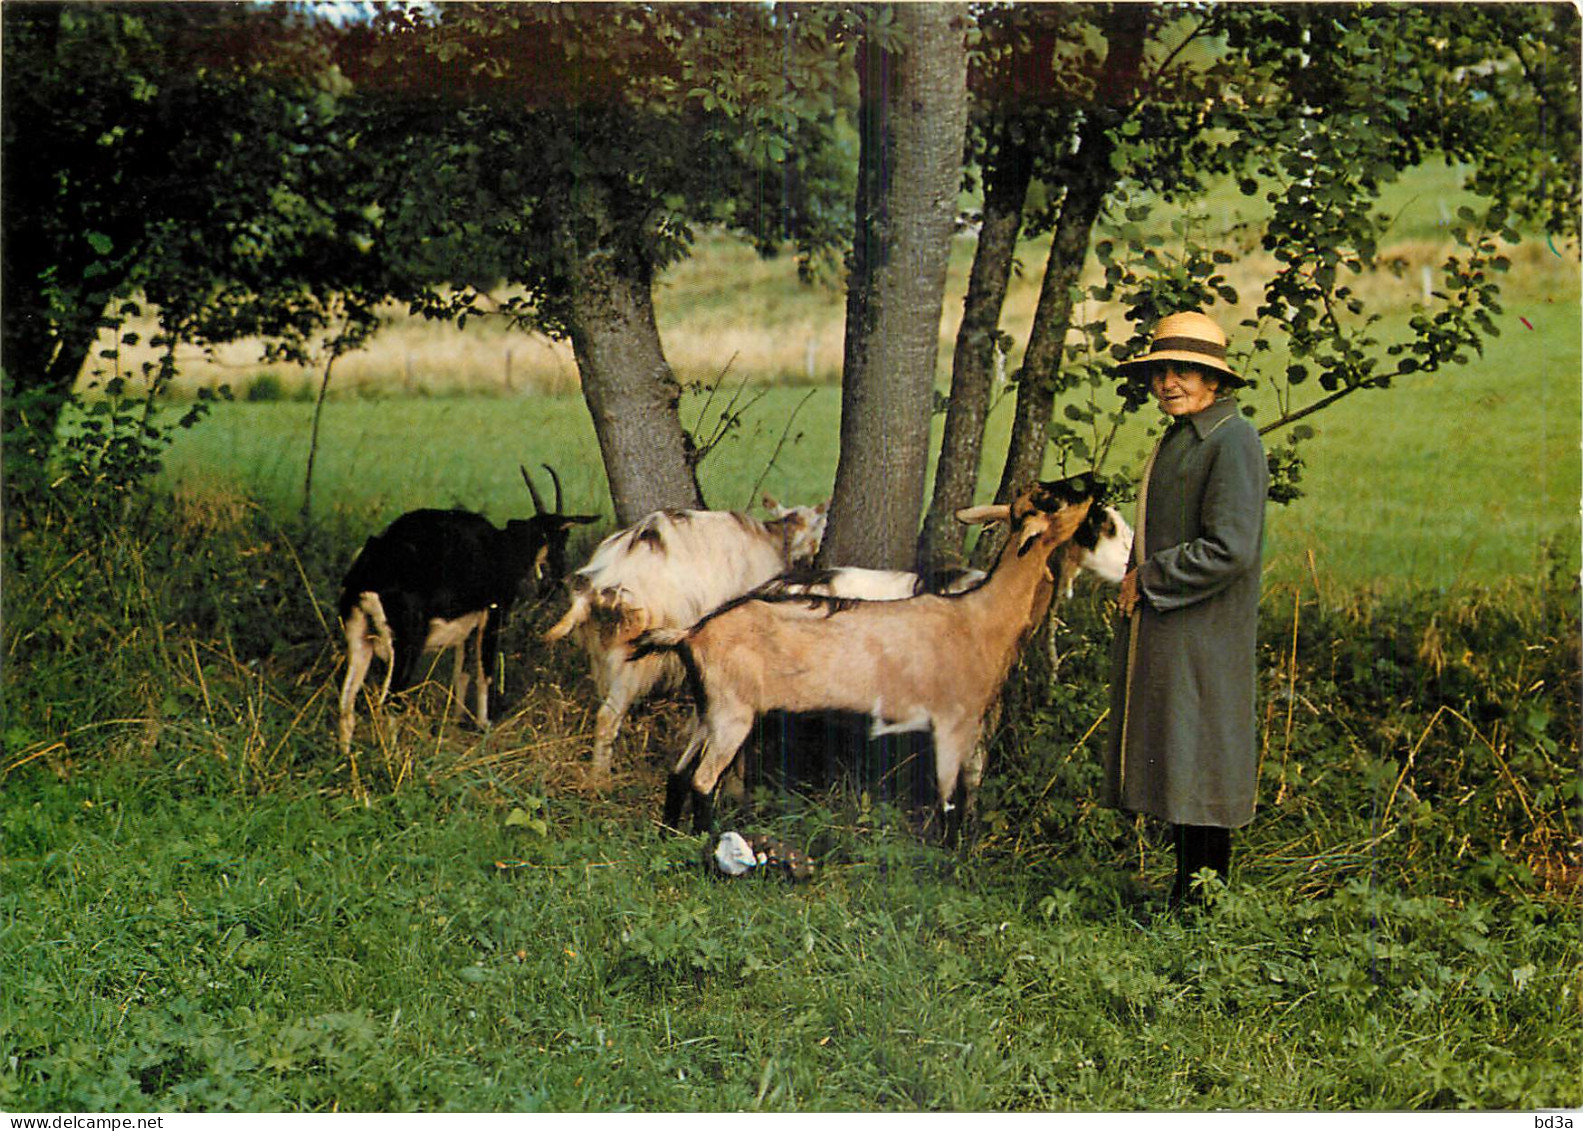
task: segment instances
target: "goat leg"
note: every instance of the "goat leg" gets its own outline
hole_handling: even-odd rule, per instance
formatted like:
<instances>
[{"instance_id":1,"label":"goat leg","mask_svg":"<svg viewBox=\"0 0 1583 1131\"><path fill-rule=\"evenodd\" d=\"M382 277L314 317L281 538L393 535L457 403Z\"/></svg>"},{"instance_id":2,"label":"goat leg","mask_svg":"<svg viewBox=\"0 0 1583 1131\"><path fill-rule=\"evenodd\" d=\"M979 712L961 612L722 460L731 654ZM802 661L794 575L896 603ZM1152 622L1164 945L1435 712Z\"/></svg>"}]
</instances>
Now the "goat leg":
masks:
<instances>
[{"instance_id":1,"label":"goat leg","mask_svg":"<svg viewBox=\"0 0 1583 1131\"><path fill-rule=\"evenodd\" d=\"M607 653L599 682L604 690L604 696L596 712L593 747L591 756L592 770L596 776L607 776L612 771L613 747L630 706L652 687L662 671L663 657L643 657L629 662L625 648Z\"/></svg>"},{"instance_id":2,"label":"goat leg","mask_svg":"<svg viewBox=\"0 0 1583 1131\"><path fill-rule=\"evenodd\" d=\"M692 785L695 767L703 752L707 737L707 733L701 723L696 727L693 737L668 776L666 796L661 822L667 827L678 829L687 798L692 792Z\"/></svg>"},{"instance_id":3,"label":"goat leg","mask_svg":"<svg viewBox=\"0 0 1583 1131\"><path fill-rule=\"evenodd\" d=\"M694 817L692 830L695 835L712 833L714 824L714 810L713 791L706 792L693 789L693 809Z\"/></svg>"},{"instance_id":4,"label":"goat leg","mask_svg":"<svg viewBox=\"0 0 1583 1131\"><path fill-rule=\"evenodd\" d=\"M348 666L339 699L338 741L340 751L343 756L348 755L355 726L355 699L365 680L375 650L364 634L361 613L355 610L348 622Z\"/></svg>"},{"instance_id":5,"label":"goat leg","mask_svg":"<svg viewBox=\"0 0 1583 1131\"><path fill-rule=\"evenodd\" d=\"M491 638L490 625L495 618L492 610L486 610L473 634L474 658L474 671L476 680L475 699L475 718L481 730L487 731L490 727L489 706L489 694L491 682L491 674L486 666Z\"/></svg>"},{"instance_id":6,"label":"goat leg","mask_svg":"<svg viewBox=\"0 0 1583 1131\"><path fill-rule=\"evenodd\" d=\"M754 714L751 709L739 705L734 709L721 701L709 716L701 721L700 728L703 735L696 767L690 776L694 797L694 832L706 832L712 828L714 812L713 796L721 778L738 758L742 746L752 729Z\"/></svg>"},{"instance_id":7,"label":"goat leg","mask_svg":"<svg viewBox=\"0 0 1583 1131\"><path fill-rule=\"evenodd\" d=\"M935 737L936 773L942 823L942 840L947 847L954 848L959 844L963 824L971 815L976 803L976 793L982 774L983 764L978 744L979 730L976 726L954 725L936 729Z\"/></svg>"}]
</instances>

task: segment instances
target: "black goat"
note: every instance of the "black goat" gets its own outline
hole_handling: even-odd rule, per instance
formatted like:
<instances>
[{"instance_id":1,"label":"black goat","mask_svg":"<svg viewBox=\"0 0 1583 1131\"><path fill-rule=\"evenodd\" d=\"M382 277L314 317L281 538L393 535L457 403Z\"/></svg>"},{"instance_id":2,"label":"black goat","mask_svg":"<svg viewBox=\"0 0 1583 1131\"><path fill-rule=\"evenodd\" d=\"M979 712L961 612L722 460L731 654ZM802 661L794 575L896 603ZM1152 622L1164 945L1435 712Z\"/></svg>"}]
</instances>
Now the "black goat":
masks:
<instances>
[{"instance_id":1,"label":"black goat","mask_svg":"<svg viewBox=\"0 0 1583 1131\"><path fill-rule=\"evenodd\" d=\"M521 469L537 511L532 519L508 521L503 532L481 516L465 510L415 510L399 517L382 533L368 539L344 579L338 609L348 653L348 669L341 689L338 733L341 753L348 754L355 723L353 707L375 655L388 665L379 699L415 683L422 654L454 650L453 690L464 705L470 681L475 685L475 716L480 726L489 726L488 695L501 627L523 581L532 575L541 594L549 592L565 573L565 545L571 525L595 521L597 515L563 515L560 482L553 469L545 465L555 485L555 507L547 511L525 467ZM468 638L476 641L472 678L466 670L465 655Z\"/></svg>"}]
</instances>

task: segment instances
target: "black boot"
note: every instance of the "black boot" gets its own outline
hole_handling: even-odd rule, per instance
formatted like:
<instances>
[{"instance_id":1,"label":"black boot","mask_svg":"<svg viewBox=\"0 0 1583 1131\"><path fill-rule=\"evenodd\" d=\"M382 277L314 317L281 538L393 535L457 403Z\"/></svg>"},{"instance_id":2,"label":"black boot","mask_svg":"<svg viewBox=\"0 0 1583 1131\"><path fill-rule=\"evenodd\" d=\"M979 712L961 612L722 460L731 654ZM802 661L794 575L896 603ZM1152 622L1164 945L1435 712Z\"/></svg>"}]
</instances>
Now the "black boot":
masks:
<instances>
[{"instance_id":1,"label":"black boot","mask_svg":"<svg viewBox=\"0 0 1583 1131\"><path fill-rule=\"evenodd\" d=\"M1231 829L1210 826L1173 825L1173 833L1177 858L1177 874L1170 898L1170 905L1173 909L1186 904L1202 903L1202 895L1192 888L1192 876L1204 868L1213 869L1225 882L1228 878L1231 853Z\"/></svg>"}]
</instances>

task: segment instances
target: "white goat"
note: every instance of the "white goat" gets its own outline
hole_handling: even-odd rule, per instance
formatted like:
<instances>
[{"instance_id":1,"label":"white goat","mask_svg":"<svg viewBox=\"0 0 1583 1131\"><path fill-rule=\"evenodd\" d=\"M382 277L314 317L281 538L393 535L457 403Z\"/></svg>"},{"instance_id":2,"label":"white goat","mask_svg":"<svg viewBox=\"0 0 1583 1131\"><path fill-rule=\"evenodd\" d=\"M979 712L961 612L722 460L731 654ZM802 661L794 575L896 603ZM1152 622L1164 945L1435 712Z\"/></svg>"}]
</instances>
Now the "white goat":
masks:
<instances>
[{"instance_id":1,"label":"white goat","mask_svg":"<svg viewBox=\"0 0 1583 1131\"><path fill-rule=\"evenodd\" d=\"M1072 598L1075 578L1082 572L1092 573L1103 582L1119 586L1128 568L1134 537L1132 528L1114 507L1095 505L1059 556L1056 573L1058 590L1063 600Z\"/></svg>"},{"instance_id":2,"label":"white goat","mask_svg":"<svg viewBox=\"0 0 1583 1131\"><path fill-rule=\"evenodd\" d=\"M882 601L905 599L927 593L950 595L966 592L983 582L988 575L984 571L971 569L947 570L928 578L912 572L848 567L789 571L755 588L754 597L813 596ZM1132 547L1133 531L1115 507L1094 507L1057 558L1056 576L1061 598L1071 599L1076 576L1086 571L1111 584L1119 584L1126 571Z\"/></svg>"},{"instance_id":3,"label":"white goat","mask_svg":"<svg viewBox=\"0 0 1583 1131\"><path fill-rule=\"evenodd\" d=\"M769 599L781 597L807 596L879 601L901 600L925 593L947 594L963 592L983 581L987 574L977 570L956 570L928 580L913 572L850 567L791 570L769 580L752 591L752 596Z\"/></svg>"},{"instance_id":4,"label":"white goat","mask_svg":"<svg viewBox=\"0 0 1583 1131\"><path fill-rule=\"evenodd\" d=\"M596 716L592 768L597 776L609 774L614 742L628 708L663 682L679 682L682 669L674 657L654 654L629 663L630 643L647 630L691 625L713 609L796 564L810 562L819 550L825 526L825 506L784 508L766 495L762 501L774 516L768 523L737 512L677 510L652 513L630 528L605 538L585 565L571 575L572 607L545 635L550 642L573 635L586 651L600 701Z\"/></svg>"},{"instance_id":5,"label":"white goat","mask_svg":"<svg viewBox=\"0 0 1583 1131\"><path fill-rule=\"evenodd\" d=\"M871 715L876 733L932 729L936 780L946 841L955 841L963 817L970 814L984 766L978 742L985 713L996 699L1023 640L1045 615L1057 587L1050 560L1087 518L1097 488L1087 476L1034 485L1008 504L969 508L956 515L964 522L1009 521L1010 535L989 578L975 588L952 597L926 594L895 601L850 601L810 597L744 598L724 606L690 628L650 630L639 641L634 655L670 650L682 653L698 712L695 733L669 776L663 821L675 826L691 793L696 829L712 824L712 793L723 772L732 764L757 715L770 711L847 711Z\"/></svg>"}]
</instances>

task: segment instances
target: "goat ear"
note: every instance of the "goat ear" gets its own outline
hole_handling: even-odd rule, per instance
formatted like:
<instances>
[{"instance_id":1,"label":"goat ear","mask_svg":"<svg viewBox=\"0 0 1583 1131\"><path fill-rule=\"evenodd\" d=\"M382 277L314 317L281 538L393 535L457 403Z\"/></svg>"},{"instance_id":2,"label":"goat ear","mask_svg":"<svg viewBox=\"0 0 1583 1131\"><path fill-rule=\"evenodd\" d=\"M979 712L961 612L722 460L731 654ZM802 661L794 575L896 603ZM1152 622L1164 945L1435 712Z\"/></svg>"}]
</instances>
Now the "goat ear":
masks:
<instances>
[{"instance_id":1,"label":"goat ear","mask_svg":"<svg viewBox=\"0 0 1583 1131\"><path fill-rule=\"evenodd\" d=\"M954 514L958 521L965 524L1001 522L1010 520L1010 506L1006 504L992 504L959 509Z\"/></svg>"},{"instance_id":2,"label":"goat ear","mask_svg":"<svg viewBox=\"0 0 1583 1131\"><path fill-rule=\"evenodd\" d=\"M1055 540L1059 544L1069 541L1086 518L1092 505L1091 500L1084 500L1078 503L1069 504L1059 509L1050 517L1056 529Z\"/></svg>"},{"instance_id":3,"label":"goat ear","mask_svg":"<svg viewBox=\"0 0 1583 1131\"><path fill-rule=\"evenodd\" d=\"M1047 531L1051 525L1050 517L1036 511L1031 514L1024 521L1018 533L1018 548L1017 552L1019 556L1027 551L1033 542Z\"/></svg>"},{"instance_id":4,"label":"goat ear","mask_svg":"<svg viewBox=\"0 0 1583 1131\"><path fill-rule=\"evenodd\" d=\"M761 499L762 505L768 510L774 512L782 509L779 503L768 493L764 493Z\"/></svg>"}]
</instances>

